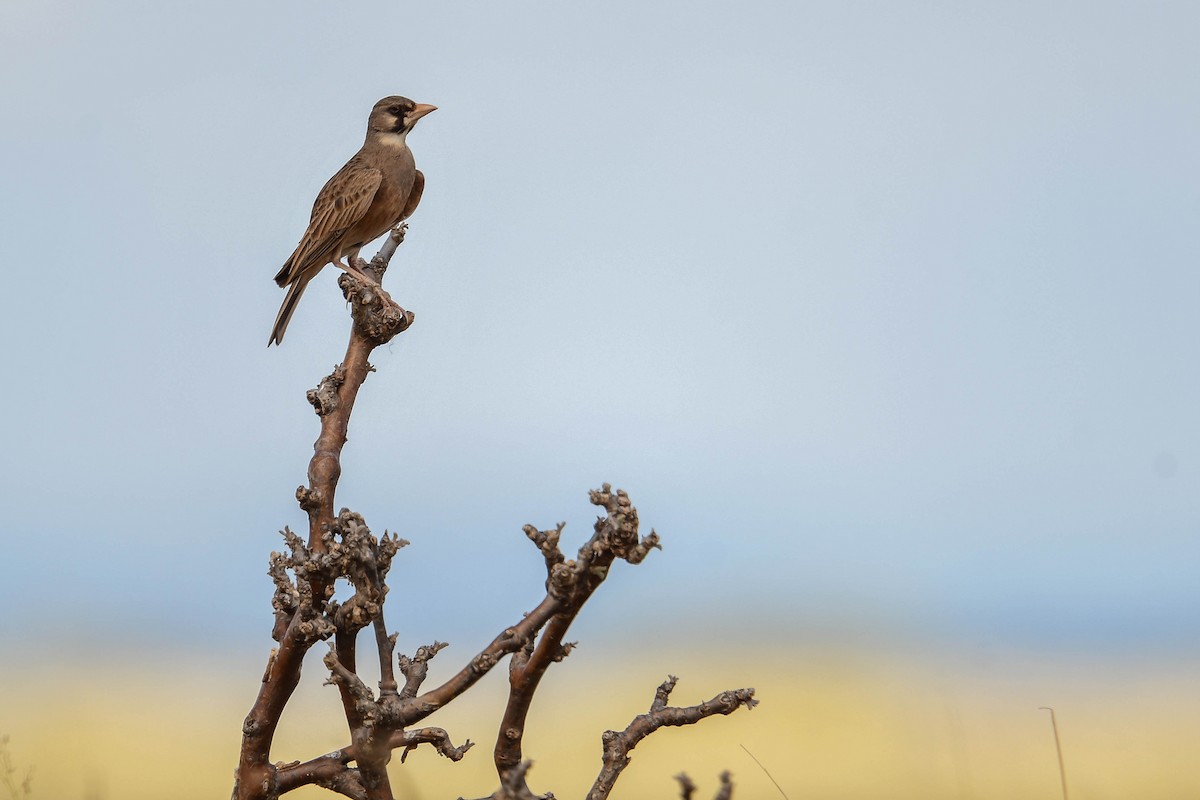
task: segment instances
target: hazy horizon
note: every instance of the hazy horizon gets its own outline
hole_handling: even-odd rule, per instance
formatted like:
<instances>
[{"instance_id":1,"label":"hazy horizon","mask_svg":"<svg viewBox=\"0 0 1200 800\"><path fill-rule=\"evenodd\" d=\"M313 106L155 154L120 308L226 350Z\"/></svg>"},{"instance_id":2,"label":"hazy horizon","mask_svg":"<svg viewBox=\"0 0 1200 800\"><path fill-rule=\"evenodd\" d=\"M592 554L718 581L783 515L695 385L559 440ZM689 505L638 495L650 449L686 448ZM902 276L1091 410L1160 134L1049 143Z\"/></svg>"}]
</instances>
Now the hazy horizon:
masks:
<instances>
[{"instance_id":1,"label":"hazy horizon","mask_svg":"<svg viewBox=\"0 0 1200 800\"><path fill-rule=\"evenodd\" d=\"M359 5L43 1L0 6L0 219L12 249L0 314L10 395L0 487L8 508L0 641L23 669L149 654L182 664L199 652L259 665L269 645L271 583L264 570L283 526L304 527L293 493L304 477L318 423L304 396L343 356L348 318L331 268L310 285L281 348L264 347L283 293L270 280L302 234L315 193L360 145L370 105L390 93L439 106L408 137L427 190L385 283L417 322L376 355L352 422L337 503L410 540L392 572L402 649L449 638L457 660L540 598L543 565L520 527L567 521L564 548L575 549L595 519L586 492L606 482L626 489L665 547L639 566L619 569L581 617L574 638L605 653L627 639L685 651L698 639L762 656L824 648L937 663L1022 665L1034 682L1060 662L1094 664L1137 686L1195 666L1200 649L1200 426L1188 422L1200 407L1200 246L1193 231L1200 207L1199 7L1186 3L932 4L763 3ZM34 724L0 711L0 731ZM755 685L755 655L746 656L741 683ZM799 731L776 731L799 748Z\"/></svg>"}]
</instances>

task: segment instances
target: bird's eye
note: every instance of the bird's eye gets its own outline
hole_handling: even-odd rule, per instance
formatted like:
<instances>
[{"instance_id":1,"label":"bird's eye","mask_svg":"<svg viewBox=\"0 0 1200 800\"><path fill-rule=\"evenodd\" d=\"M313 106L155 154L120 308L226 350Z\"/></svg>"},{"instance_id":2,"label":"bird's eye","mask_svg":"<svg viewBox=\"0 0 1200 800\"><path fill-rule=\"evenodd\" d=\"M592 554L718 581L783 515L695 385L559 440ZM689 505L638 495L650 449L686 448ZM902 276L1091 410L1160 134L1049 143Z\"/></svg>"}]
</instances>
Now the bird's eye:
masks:
<instances>
[{"instance_id":1,"label":"bird's eye","mask_svg":"<svg viewBox=\"0 0 1200 800\"><path fill-rule=\"evenodd\" d=\"M387 110L394 115L400 116L402 112L401 106L392 106Z\"/></svg>"}]
</instances>

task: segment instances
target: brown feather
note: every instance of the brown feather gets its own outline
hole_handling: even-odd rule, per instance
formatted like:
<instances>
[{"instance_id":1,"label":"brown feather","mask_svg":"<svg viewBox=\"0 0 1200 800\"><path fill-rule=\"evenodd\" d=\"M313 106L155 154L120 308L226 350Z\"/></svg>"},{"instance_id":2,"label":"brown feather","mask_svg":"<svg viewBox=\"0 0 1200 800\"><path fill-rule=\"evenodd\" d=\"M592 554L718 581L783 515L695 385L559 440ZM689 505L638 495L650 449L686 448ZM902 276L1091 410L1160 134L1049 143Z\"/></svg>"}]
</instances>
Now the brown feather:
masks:
<instances>
[{"instance_id":1,"label":"brown feather","mask_svg":"<svg viewBox=\"0 0 1200 800\"><path fill-rule=\"evenodd\" d=\"M414 182L410 191L406 204L398 222L407 219L414 213L422 198L425 182L423 174L420 170L416 170Z\"/></svg>"},{"instance_id":2,"label":"brown feather","mask_svg":"<svg viewBox=\"0 0 1200 800\"><path fill-rule=\"evenodd\" d=\"M382 180L381 170L366 167L355 157L326 183L315 201L309 225L296 249L276 278L277 285L283 286L293 281L301 274L314 268L319 269L342 254L333 254L334 246L346 231L366 215Z\"/></svg>"},{"instance_id":3,"label":"brown feather","mask_svg":"<svg viewBox=\"0 0 1200 800\"><path fill-rule=\"evenodd\" d=\"M420 201L424 186L424 175L417 170L405 136L418 119L433 110L434 106L419 106L402 97L391 97L377 103L369 119L367 137L361 149L323 187L314 203L308 227L296 248L275 277L277 285L290 287L273 328L270 344L280 342L305 286L326 264L339 261L345 256L354 257L360 248L382 235L414 212ZM406 109L403 120L390 111L395 105Z\"/></svg>"}]
</instances>

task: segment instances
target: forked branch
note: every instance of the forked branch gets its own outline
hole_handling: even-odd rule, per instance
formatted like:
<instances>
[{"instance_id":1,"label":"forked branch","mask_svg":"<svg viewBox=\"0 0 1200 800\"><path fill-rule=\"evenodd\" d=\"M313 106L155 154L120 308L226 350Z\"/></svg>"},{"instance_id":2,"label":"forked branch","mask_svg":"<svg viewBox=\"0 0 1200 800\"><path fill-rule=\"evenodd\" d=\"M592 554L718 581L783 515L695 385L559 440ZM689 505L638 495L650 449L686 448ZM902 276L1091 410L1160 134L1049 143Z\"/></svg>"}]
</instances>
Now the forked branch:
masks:
<instances>
[{"instance_id":1,"label":"forked branch","mask_svg":"<svg viewBox=\"0 0 1200 800\"><path fill-rule=\"evenodd\" d=\"M367 359L373 349L409 327L414 316L397 305L378 285L370 286L345 273L338 281L352 307L353 323L345 359L308 396L322 422L308 470L309 485L297 488L296 497L310 522L307 543L285 528L284 535L290 554L273 554L269 572L276 585L274 638L279 646L270 655L259 693L243 725L243 738L233 796L238 800L271 800L279 795L278 767L270 762L270 749L283 709L298 685L303 658L312 645L338 633L334 648L338 662L351 673L355 670L354 634L373 604L382 604L382 598L361 597L357 584L351 610L339 617L329 609L335 580L351 576L339 559L327 557L336 540L334 498L341 471L340 458L357 393L372 368ZM405 225L395 228L369 267L380 279L405 234ZM366 724L349 681L338 683L346 716L352 731ZM337 779L341 790L358 792L348 777Z\"/></svg>"},{"instance_id":2,"label":"forked branch","mask_svg":"<svg viewBox=\"0 0 1200 800\"><path fill-rule=\"evenodd\" d=\"M750 709L757 705L752 688L726 691L703 703L686 707L671 707L666 704L678 680L675 676L670 676L658 688L648 713L639 715L621 732L609 730L602 735L603 749L603 766L586 800L604 800L608 797L618 777L629 763L630 753L641 741L661 727L690 725L717 714L727 715L742 707ZM687 798L691 790L685 776L680 777Z\"/></svg>"},{"instance_id":3,"label":"forked branch","mask_svg":"<svg viewBox=\"0 0 1200 800\"><path fill-rule=\"evenodd\" d=\"M458 762L474 744L469 739L457 747L441 727L414 727L468 690L509 655L509 693L493 752L499 783L492 800L550 800L551 794L535 795L525 781L531 763L522 752L527 719L538 686L551 665L562 661L575 645L564 637L583 606L605 580L615 560L637 565L660 544L656 532L640 537L638 513L627 494L606 484L588 496L602 511L590 537L570 560L559 547L565 524L544 531L527 524L523 531L540 551L546 567L545 597L439 685L423 691L430 661L448 645L439 641L418 648L412 656L396 653L398 634L388 632L384 614L388 573L396 552L409 543L386 531L376 538L360 515L344 508L334 515L334 499L341 472L340 458L358 391L372 369L367 359L373 350L410 326L414 315L398 306L380 286L345 274L338 281L351 305L353 323L345 359L307 395L322 424L308 471L309 485L297 488L296 496L309 521L308 537L283 529L284 551L271 554L268 572L275 586L273 637L279 645L271 651L258 695L244 723L241 754L235 780L234 800L272 800L300 786L318 785L355 800L393 800L387 766L398 749L402 764L417 746L428 743L442 756ZM299 682L303 659L313 644L333 639L323 659L330 683L338 688L350 739L343 748L303 762L271 763L271 744L284 708ZM752 688L726 692L694 707L667 706L675 677L660 686L649 713L639 716L622 733L604 733L603 768L587 798L606 799L638 742L662 726L684 725L755 704ZM377 692L359 676L357 661L358 635L367 628L372 629L380 677ZM403 225L394 231L376 257L359 268L380 279L404 235ZM338 580L346 580L353 592L340 603L332 598ZM719 798L728 798L732 786L725 777Z\"/></svg>"}]
</instances>

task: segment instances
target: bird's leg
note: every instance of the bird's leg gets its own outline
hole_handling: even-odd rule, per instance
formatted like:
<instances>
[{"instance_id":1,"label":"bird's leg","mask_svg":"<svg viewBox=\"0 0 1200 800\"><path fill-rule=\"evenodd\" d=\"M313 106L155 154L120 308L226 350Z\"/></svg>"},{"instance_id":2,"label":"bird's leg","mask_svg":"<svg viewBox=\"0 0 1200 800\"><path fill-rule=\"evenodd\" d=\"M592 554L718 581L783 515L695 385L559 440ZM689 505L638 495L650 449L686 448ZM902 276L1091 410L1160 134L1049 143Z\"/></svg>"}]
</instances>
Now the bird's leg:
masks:
<instances>
[{"instance_id":1,"label":"bird's leg","mask_svg":"<svg viewBox=\"0 0 1200 800\"><path fill-rule=\"evenodd\" d=\"M356 263L358 250L356 249L348 254L347 263L343 264L339 260L335 259L332 263L337 267L359 279L374 285L378 285L378 281L369 275Z\"/></svg>"},{"instance_id":2,"label":"bird's leg","mask_svg":"<svg viewBox=\"0 0 1200 800\"><path fill-rule=\"evenodd\" d=\"M367 271L368 262L359 256L361 248L357 247L349 252L347 259L348 263L358 270L358 273L365 276L378 286L380 278L373 273Z\"/></svg>"}]
</instances>

